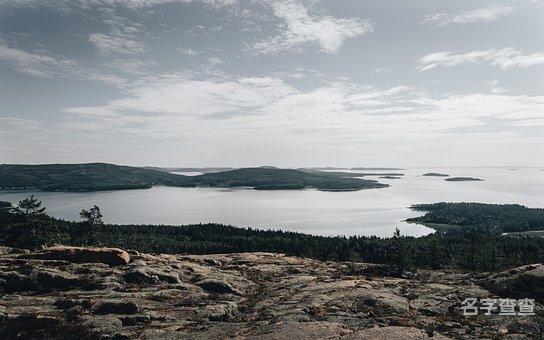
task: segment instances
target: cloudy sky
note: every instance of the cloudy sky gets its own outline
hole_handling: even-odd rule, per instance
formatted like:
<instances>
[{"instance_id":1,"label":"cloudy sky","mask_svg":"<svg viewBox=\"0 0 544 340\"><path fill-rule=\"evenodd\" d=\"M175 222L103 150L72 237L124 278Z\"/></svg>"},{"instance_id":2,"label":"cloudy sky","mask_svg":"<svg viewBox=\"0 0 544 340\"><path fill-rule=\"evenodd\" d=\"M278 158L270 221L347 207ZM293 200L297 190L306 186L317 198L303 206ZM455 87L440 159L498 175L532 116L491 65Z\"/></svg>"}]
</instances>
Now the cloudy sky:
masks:
<instances>
[{"instance_id":1,"label":"cloudy sky","mask_svg":"<svg viewBox=\"0 0 544 340\"><path fill-rule=\"evenodd\" d=\"M416 0L63 0L0 0L0 163L109 162L120 164L176 166L238 166L261 165L294 166L407 166L544 165L544 1Z\"/></svg>"}]
</instances>

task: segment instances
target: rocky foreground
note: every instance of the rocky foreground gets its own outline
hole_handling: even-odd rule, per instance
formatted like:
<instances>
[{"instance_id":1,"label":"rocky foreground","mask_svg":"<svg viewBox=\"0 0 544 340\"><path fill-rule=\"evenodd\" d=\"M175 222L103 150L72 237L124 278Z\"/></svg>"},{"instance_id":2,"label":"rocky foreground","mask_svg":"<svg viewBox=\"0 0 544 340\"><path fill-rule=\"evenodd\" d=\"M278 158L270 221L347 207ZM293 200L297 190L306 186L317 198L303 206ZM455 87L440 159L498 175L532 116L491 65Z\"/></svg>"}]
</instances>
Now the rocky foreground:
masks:
<instances>
[{"instance_id":1,"label":"rocky foreground","mask_svg":"<svg viewBox=\"0 0 544 340\"><path fill-rule=\"evenodd\" d=\"M59 247L33 252L0 247L0 339L58 338L65 339L213 339L233 337L255 339L306 339L329 338L362 339L488 338L525 339L538 338L540 330L537 316L463 316L460 308L462 300L469 297L497 297L484 287L498 293L517 291L515 285L530 282L534 290L543 287L544 267L539 265L528 266L502 273L478 276L441 271L421 271L407 278L383 277L383 268L371 264L323 262L268 253L254 253L215 255L150 255L116 249Z\"/></svg>"}]
</instances>

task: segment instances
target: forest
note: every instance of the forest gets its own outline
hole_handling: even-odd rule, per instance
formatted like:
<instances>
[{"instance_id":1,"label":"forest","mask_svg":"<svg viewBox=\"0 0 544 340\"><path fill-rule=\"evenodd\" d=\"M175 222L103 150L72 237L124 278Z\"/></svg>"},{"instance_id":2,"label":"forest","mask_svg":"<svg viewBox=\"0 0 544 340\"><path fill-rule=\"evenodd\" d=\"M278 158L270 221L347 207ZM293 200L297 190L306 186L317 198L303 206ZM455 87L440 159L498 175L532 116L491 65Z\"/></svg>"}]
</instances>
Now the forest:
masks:
<instances>
[{"instance_id":1,"label":"forest","mask_svg":"<svg viewBox=\"0 0 544 340\"><path fill-rule=\"evenodd\" d=\"M81 211L82 221L65 221L48 216L41 203L32 197L20 202L12 209L0 209L0 245L30 249L55 244L108 246L154 253L189 253L196 254L263 251L283 253L322 260L343 261L360 261L385 264L393 264L403 269L418 268L454 268L471 271L495 270L544 261L544 238L527 236L502 236L504 230L519 230L543 226L543 209L532 209L516 205L501 205L466 203L442 203L414 206L415 210L428 211L426 215L412 220L429 225L448 225L450 228L441 228L435 233L419 238L402 236L398 230L389 238L358 236L345 237L341 236L330 237L309 235L301 233L275 230L261 230L216 224L201 224L177 226L155 225L119 225L103 223L99 207ZM0 205L7 206L5 202Z\"/></svg>"},{"instance_id":2,"label":"forest","mask_svg":"<svg viewBox=\"0 0 544 340\"><path fill-rule=\"evenodd\" d=\"M481 203L436 203L432 204L412 205L413 210L427 212L422 216L409 219L408 221L427 225L431 227L441 229L454 227L475 229L480 232L494 232L498 233L517 232L544 230L544 209L533 208L529 208L519 205L484 204Z\"/></svg>"},{"instance_id":3,"label":"forest","mask_svg":"<svg viewBox=\"0 0 544 340\"><path fill-rule=\"evenodd\" d=\"M148 168L122 166L103 163L91 163L87 164L57 164L35 165L0 165L0 189L20 190L29 189L35 189L43 191L68 191L73 192L131 189L143 189L158 185L178 187L247 187L259 190L287 190L314 189L328 191L352 191L364 189L381 188L389 186L373 180L354 178L362 174L333 173L318 171L305 171L290 169L280 169L271 167L247 168L201 174L196 176L188 176L178 175L159 170Z\"/></svg>"}]
</instances>

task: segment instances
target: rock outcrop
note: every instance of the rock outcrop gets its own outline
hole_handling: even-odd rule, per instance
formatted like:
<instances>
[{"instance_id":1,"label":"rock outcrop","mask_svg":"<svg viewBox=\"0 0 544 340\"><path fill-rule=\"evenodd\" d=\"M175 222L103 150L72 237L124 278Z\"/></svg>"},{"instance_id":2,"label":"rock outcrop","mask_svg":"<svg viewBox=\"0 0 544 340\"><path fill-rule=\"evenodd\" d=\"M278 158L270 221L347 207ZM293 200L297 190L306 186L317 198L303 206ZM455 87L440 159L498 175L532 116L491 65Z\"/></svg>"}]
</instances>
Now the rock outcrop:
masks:
<instances>
[{"instance_id":1,"label":"rock outcrop","mask_svg":"<svg viewBox=\"0 0 544 340\"><path fill-rule=\"evenodd\" d=\"M544 304L544 265L540 264L533 264L495 273L490 275L484 275L481 280L481 284L491 291L501 296L512 298L525 298L530 297Z\"/></svg>"},{"instance_id":2,"label":"rock outcrop","mask_svg":"<svg viewBox=\"0 0 544 340\"><path fill-rule=\"evenodd\" d=\"M498 315L470 317L463 316L460 307L462 301L469 297L488 298L497 296L481 286L489 287L501 284L508 278L538 277L540 265L486 276L488 280L473 275L443 271L421 271L407 278L381 276L381 267L372 264L324 262L268 253L254 253L215 255L155 255L132 252L130 256L120 249L56 247L29 253L13 249L4 249L0 254L0 338L121 339L218 339L231 337L253 339L318 339L322 338L369 339L437 339L458 338L467 339L492 338L530 339L539 328L535 318L526 316L507 317Z\"/></svg>"},{"instance_id":3,"label":"rock outcrop","mask_svg":"<svg viewBox=\"0 0 544 340\"><path fill-rule=\"evenodd\" d=\"M62 260L77 263L102 263L110 265L125 265L129 263L130 257L126 251L115 248L91 248L67 246L56 246L54 247L47 248L43 251L35 253L31 253L20 257L30 259L55 260Z\"/></svg>"}]
</instances>

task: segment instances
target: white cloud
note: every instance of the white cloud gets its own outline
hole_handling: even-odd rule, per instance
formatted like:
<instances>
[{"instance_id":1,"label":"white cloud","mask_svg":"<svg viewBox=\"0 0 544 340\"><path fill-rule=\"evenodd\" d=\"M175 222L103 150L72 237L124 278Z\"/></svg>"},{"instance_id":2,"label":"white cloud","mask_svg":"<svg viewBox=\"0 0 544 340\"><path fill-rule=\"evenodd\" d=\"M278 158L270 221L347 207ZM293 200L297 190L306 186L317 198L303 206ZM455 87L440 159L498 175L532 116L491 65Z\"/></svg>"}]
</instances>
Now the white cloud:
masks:
<instances>
[{"instance_id":1,"label":"white cloud","mask_svg":"<svg viewBox=\"0 0 544 340\"><path fill-rule=\"evenodd\" d=\"M31 119L27 119L8 117L0 117L0 128L8 128L5 130L10 130L14 128L18 129L29 130L37 130L41 128L42 124L35 120Z\"/></svg>"},{"instance_id":2,"label":"white cloud","mask_svg":"<svg viewBox=\"0 0 544 340\"><path fill-rule=\"evenodd\" d=\"M183 75L172 75L172 76L151 80L147 84L135 88L129 91L131 95L120 99L114 100L101 107L83 107L66 109L65 112L83 114L91 116L131 115L136 116L143 113L154 113L170 115L201 116L232 112L241 113L248 109L256 108L264 105L277 98L287 95L294 90L282 81L277 79L265 77L249 78L194 80Z\"/></svg>"},{"instance_id":3,"label":"white cloud","mask_svg":"<svg viewBox=\"0 0 544 340\"><path fill-rule=\"evenodd\" d=\"M125 6L134 9L143 8L147 8L160 5L172 3L183 3L200 2L211 6L218 7L235 4L238 0L50 0L46 1L40 0L16 0L14 1L4 0L0 2L0 6L4 5L8 6L31 7L38 8L42 6L47 6L54 7L59 10L68 11L74 8L85 8L96 5L107 5L111 6L118 5Z\"/></svg>"},{"instance_id":4,"label":"white cloud","mask_svg":"<svg viewBox=\"0 0 544 340\"><path fill-rule=\"evenodd\" d=\"M455 13L446 13L442 12L429 15L420 23L423 24L435 24L442 27L450 26L454 24L460 24L482 22L489 22L498 20L501 18L508 16L513 13L516 9L515 7L507 6L493 6L486 8L480 8L472 10Z\"/></svg>"},{"instance_id":5,"label":"white cloud","mask_svg":"<svg viewBox=\"0 0 544 340\"><path fill-rule=\"evenodd\" d=\"M176 51L181 54L189 55L194 56L199 55L200 53L199 51L189 48L185 48L179 47Z\"/></svg>"},{"instance_id":6,"label":"white cloud","mask_svg":"<svg viewBox=\"0 0 544 340\"><path fill-rule=\"evenodd\" d=\"M485 83L489 88L490 92L494 94L500 94L508 92L507 90L499 86L499 81L497 80L490 80L485 82Z\"/></svg>"},{"instance_id":7,"label":"white cloud","mask_svg":"<svg viewBox=\"0 0 544 340\"><path fill-rule=\"evenodd\" d=\"M145 51L145 44L137 40L131 38L127 36L119 36L96 33L91 33L88 38L89 42L95 45L98 50L100 54L106 55L114 53L125 54L131 54L143 52Z\"/></svg>"},{"instance_id":8,"label":"white cloud","mask_svg":"<svg viewBox=\"0 0 544 340\"><path fill-rule=\"evenodd\" d=\"M237 0L105 0L111 3L120 4L130 7L135 8L150 7L164 4L173 3L184 3L199 2L216 7L226 6L227 5L231 5L237 2Z\"/></svg>"},{"instance_id":9,"label":"white cloud","mask_svg":"<svg viewBox=\"0 0 544 340\"><path fill-rule=\"evenodd\" d=\"M417 68L420 71L426 71L439 66L451 67L466 64L476 64L487 63L505 70L515 68L527 68L532 66L544 64L544 52L537 52L530 54L525 54L521 51L514 48L505 48L501 49L479 50L464 53L446 52L437 52L426 55L419 60Z\"/></svg>"},{"instance_id":10,"label":"white cloud","mask_svg":"<svg viewBox=\"0 0 544 340\"><path fill-rule=\"evenodd\" d=\"M78 61L58 56L47 55L43 52L39 53L31 53L18 49L9 47L0 43L0 62L4 62L8 63L16 70L21 73L42 78L75 78L99 81L108 84L123 84L124 80L114 75L104 73L104 72L83 67Z\"/></svg>"},{"instance_id":11,"label":"white cloud","mask_svg":"<svg viewBox=\"0 0 544 340\"><path fill-rule=\"evenodd\" d=\"M242 78L228 77L197 80L183 75L174 75L146 82L130 90L127 96L96 107L77 107L64 109L69 115L69 120L64 126L71 129L98 130L110 129L121 133L138 134L146 137L198 140L204 143L246 143L257 140L261 143L271 140L280 140L286 143L306 143L309 139L315 139L315 143L355 145L366 141L383 143L398 138L414 141L427 141L449 135L466 136L465 128L479 127L478 136L486 135L490 120L500 121L509 133L513 133L522 126L526 127L541 120L544 109L544 96L519 96L500 94L485 94L453 95L442 97L433 97L413 87L403 86L379 88L342 82L331 82L309 90L300 90L279 78L265 77ZM503 138L502 134L489 132L488 136Z\"/></svg>"},{"instance_id":12,"label":"white cloud","mask_svg":"<svg viewBox=\"0 0 544 340\"><path fill-rule=\"evenodd\" d=\"M10 62L16 70L22 73L43 78L52 77L59 74L64 73L76 66L76 62L68 59L41 54L30 53L19 49L11 48L0 43L0 60Z\"/></svg>"},{"instance_id":13,"label":"white cloud","mask_svg":"<svg viewBox=\"0 0 544 340\"><path fill-rule=\"evenodd\" d=\"M389 67L381 67L372 71L371 74L384 73L388 73L393 71L393 69Z\"/></svg>"},{"instance_id":14,"label":"white cloud","mask_svg":"<svg viewBox=\"0 0 544 340\"><path fill-rule=\"evenodd\" d=\"M286 51L289 52L299 52L304 45L314 44L318 44L322 52L333 54L337 53L346 39L365 35L373 30L373 26L367 21L356 18L345 19L319 15L310 15L307 8L301 3L295 0L277 0L272 2L272 8L275 15L284 22L279 28L280 34L272 38L254 42L250 44L249 48L256 54L272 54Z\"/></svg>"},{"instance_id":15,"label":"white cloud","mask_svg":"<svg viewBox=\"0 0 544 340\"><path fill-rule=\"evenodd\" d=\"M211 57L207 59L208 62L213 65L218 65L223 63L223 60L221 58L215 57Z\"/></svg>"}]
</instances>

